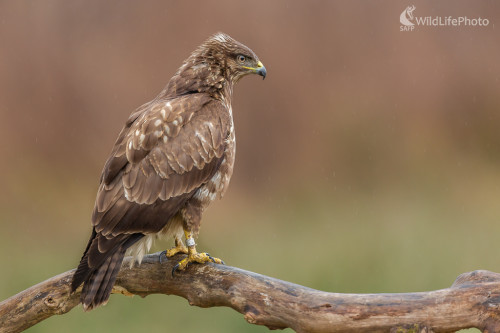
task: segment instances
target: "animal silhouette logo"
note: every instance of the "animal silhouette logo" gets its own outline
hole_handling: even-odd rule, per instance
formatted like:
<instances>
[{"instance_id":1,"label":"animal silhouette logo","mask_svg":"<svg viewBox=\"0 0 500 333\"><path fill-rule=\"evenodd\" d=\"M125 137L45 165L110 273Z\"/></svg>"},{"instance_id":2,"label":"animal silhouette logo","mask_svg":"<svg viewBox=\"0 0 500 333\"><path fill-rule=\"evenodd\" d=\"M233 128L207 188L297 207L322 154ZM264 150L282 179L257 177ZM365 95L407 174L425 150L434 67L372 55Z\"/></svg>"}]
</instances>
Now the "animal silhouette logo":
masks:
<instances>
[{"instance_id":1,"label":"animal silhouette logo","mask_svg":"<svg viewBox=\"0 0 500 333\"><path fill-rule=\"evenodd\" d=\"M414 23L410 21L414 19L413 12L416 8L414 5L410 5L412 6L409 6L401 13L400 18L400 23L405 26L414 26Z\"/></svg>"}]
</instances>

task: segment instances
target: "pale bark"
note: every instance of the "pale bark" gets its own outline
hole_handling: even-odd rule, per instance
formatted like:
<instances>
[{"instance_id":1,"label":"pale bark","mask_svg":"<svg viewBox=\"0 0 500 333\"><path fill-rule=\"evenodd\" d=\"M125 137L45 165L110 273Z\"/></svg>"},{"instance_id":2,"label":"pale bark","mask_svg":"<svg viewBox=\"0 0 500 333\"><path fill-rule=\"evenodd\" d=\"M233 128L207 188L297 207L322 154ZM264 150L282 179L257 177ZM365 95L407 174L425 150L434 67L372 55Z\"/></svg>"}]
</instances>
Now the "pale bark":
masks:
<instances>
[{"instance_id":1,"label":"pale bark","mask_svg":"<svg viewBox=\"0 0 500 333\"><path fill-rule=\"evenodd\" d=\"M177 295L187 299L190 304L202 307L227 306L243 314L248 322L276 329L289 327L298 332L454 332L463 328L476 327L487 333L500 332L500 274L486 271L478 271L462 274L450 288L428 292L389 294L346 294L323 292L229 266L211 264L203 265L193 264L186 271L177 273L173 278L171 272L173 265L182 258L180 255L161 263L157 253L145 257L142 265L129 269L127 257L118 278L113 293L144 296L157 293ZM19 332L55 314L65 314L78 304L79 290L70 295L71 270L31 287L0 303L0 332Z\"/></svg>"}]
</instances>

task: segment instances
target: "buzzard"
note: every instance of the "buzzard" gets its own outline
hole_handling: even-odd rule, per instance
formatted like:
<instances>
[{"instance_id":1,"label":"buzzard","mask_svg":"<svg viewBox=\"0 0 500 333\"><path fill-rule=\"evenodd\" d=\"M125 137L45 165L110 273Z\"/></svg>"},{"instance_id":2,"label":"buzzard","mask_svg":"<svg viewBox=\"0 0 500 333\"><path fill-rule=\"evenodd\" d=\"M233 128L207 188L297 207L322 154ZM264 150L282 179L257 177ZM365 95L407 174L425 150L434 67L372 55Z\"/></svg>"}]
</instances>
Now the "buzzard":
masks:
<instances>
[{"instance_id":1,"label":"buzzard","mask_svg":"<svg viewBox=\"0 0 500 333\"><path fill-rule=\"evenodd\" d=\"M92 234L73 278L71 287L72 293L83 283L80 300L85 310L90 310L108 301L113 286L125 255L130 254L140 263L144 255L150 248L154 239L160 236L174 236L175 247L165 252L168 257L180 252L189 255L175 266L172 274L177 270L184 270L191 262L204 263L208 262L223 263L220 259L197 252L194 239L198 234L202 213L213 200L222 197L227 188L232 173L235 156L235 135L231 103L234 84L247 74L257 74L265 78L266 69L252 50L224 33L217 33L209 38L188 57L164 89L156 98L140 107L130 115L119 135L103 169L92 218ZM181 241L183 232L186 240L186 245Z\"/></svg>"}]
</instances>

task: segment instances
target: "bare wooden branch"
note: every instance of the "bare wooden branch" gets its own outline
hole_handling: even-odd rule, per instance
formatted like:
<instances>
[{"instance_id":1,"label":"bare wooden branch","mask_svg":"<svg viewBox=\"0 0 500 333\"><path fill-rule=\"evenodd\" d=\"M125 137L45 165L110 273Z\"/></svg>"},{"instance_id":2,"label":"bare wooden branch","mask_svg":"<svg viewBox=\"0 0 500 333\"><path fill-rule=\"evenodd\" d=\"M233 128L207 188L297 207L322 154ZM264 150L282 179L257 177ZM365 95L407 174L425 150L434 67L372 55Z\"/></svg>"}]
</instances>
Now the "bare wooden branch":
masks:
<instances>
[{"instance_id":1,"label":"bare wooden branch","mask_svg":"<svg viewBox=\"0 0 500 333\"><path fill-rule=\"evenodd\" d=\"M170 260L159 263L159 252L145 257L141 266L129 269L127 257L117 280L113 293L145 296L156 293L177 295L187 299L190 304L202 307L225 306L242 313L249 323L267 326L272 329L291 328L298 332L452 332L465 328L476 327L487 333L500 332L500 274L486 271L478 271L462 274L450 288L427 292L391 294L344 294L323 292L229 266L215 265L192 265L184 272L178 272L175 277L171 276L172 267L182 256L177 256ZM55 314L65 314L78 304L79 289L73 294L69 294L72 270L40 283L0 303L0 332L19 332Z\"/></svg>"}]
</instances>

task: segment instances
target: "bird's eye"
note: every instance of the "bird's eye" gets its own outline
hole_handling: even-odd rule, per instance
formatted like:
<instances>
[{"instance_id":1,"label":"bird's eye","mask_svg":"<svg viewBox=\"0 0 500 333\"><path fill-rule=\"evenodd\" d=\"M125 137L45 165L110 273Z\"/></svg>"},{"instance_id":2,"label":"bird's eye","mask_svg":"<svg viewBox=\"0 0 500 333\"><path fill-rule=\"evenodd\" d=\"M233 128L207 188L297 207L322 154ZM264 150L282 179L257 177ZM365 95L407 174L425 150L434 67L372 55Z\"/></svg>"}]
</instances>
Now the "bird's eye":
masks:
<instances>
[{"instance_id":1,"label":"bird's eye","mask_svg":"<svg viewBox=\"0 0 500 333\"><path fill-rule=\"evenodd\" d=\"M246 59L247 58L243 55L239 55L236 57L238 62L240 63L244 63Z\"/></svg>"}]
</instances>

